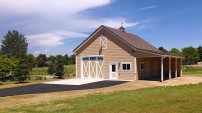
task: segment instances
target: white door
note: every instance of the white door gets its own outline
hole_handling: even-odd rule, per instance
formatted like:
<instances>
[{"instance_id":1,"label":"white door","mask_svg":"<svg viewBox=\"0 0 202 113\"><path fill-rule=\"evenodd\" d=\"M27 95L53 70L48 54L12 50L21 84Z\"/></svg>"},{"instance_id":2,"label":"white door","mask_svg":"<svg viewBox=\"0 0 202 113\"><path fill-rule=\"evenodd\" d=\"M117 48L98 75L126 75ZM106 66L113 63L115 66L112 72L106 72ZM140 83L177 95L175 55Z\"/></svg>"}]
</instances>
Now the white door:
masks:
<instances>
[{"instance_id":1,"label":"white door","mask_svg":"<svg viewBox=\"0 0 202 113\"><path fill-rule=\"evenodd\" d=\"M118 79L118 63L110 63L110 79Z\"/></svg>"},{"instance_id":2,"label":"white door","mask_svg":"<svg viewBox=\"0 0 202 113\"><path fill-rule=\"evenodd\" d=\"M82 78L103 78L103 63L104 57L102 56L93 56L89 57L82 57L82 61L81 61L82 63L81 68L81 72Z\"/></svg>"}]
</instances>

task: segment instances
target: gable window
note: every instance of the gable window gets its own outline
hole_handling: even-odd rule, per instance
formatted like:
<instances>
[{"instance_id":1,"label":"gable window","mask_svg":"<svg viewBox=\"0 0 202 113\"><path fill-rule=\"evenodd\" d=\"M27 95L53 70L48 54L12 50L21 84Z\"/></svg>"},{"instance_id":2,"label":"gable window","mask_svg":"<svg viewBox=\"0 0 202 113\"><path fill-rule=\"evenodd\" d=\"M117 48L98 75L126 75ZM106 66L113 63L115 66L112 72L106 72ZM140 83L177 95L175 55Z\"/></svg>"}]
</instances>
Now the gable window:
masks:
<instances>
[{"instance_id":1,"label":"gable window","mask_svg":"<svg viewBox=\"0 0 202 113\"><path fill-rule=\"evenodd\" d=\"M144 62L141 62L140 65L140 71L144 71L145 67Z\"/></svg>"},{"instance_id":2,"label":"gable window","mask_svg":"<svg viewBox=\"0 0 202 113\"><path fill-rule=\"evenodd\" d=\"M102 49L106 49L107 47L107 38L106 37L102 35L100 38L100 45Z\"/></svg>"},{"instance_id":3,"label":"gable window","mask_svg":"<svg viewBox=\"0 0 202 113\"><path fill-rule=\"evenodd\" d=\"M131 71L131 63L129 62L123 62L122 65L122 71Z\"/></svg>"}]
</instances>

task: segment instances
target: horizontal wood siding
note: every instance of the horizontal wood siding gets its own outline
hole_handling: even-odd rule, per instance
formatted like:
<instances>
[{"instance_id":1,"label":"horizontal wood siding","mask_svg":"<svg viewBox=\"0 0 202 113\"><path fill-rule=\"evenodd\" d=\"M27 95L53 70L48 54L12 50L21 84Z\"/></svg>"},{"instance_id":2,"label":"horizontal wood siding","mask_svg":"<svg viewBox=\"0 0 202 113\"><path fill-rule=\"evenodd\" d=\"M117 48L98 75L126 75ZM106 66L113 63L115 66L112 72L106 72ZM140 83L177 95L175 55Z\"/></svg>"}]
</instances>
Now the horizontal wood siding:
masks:
<instances>
[{"instance_id":1,"label":"horizontal wood siding","mask_svg":"<svg viewBox=\"0 0 202 113\"><path fill-rule=\"evenodd\" d=\"M160 76L161 68L161 61L160 57L151 57L147 58L137 58L137 67L138 75L138 79L145 79L149 78L156 77ZM145 67L145 68L144 70L140 70L140 63L144 63ZM146 70L147 66L146 64L147 64L148 61L150 65L149 68L150 66L150 71L148 71ZM155 70L155 61L157 65L156 64L157 68Z\"/></svg>"},{"instance_id":2,"label":"horizontal wood siding","mask_svg":"<svg viewBox=\"0 0 202 113\"><path fill-rule=\"evenodd\" d=\"M80 49L77 52L77 76L80 77L81 77L81 56L94 55L104 55L104 72L103 70L104 77L105 79L109 79L110 75L109 77L110 69L109 71L110 62L117 62L118 64L118 79L125 80L134 80L134 57L130 54L128 53L132 50L125 44L124 44L112 35L103 29L97 33ZM103 35L106 37L107 37L107 47L106 49L102 49L102 51L100 51L100 36ZM122 71L121 68L121 62L131 62L131 71Z\"/></svg>"}]
</instances>

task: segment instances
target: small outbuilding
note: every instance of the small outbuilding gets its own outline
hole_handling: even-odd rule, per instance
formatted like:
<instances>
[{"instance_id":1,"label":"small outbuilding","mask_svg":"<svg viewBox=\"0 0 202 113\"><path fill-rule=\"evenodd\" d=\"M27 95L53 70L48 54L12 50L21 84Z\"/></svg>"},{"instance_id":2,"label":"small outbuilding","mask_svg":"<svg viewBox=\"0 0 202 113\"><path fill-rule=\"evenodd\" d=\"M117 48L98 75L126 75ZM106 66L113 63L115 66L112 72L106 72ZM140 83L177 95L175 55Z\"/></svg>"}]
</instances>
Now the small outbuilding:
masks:
<instances>
[{"instance_id":1,"label":"small outbuilding","mask_svg":"<svg viewBox=\"0 0 202 113\"><path fill-rule=\"evenodd\" d=\"M118 29L113 28L102 25L97 29L87 38L78 46L73 50L76 56L76 78L98 78L116 80L129 80L148 79L150 78L159 77L161 81L175 77L178 77L182 75L182 57L177 55L173 55L165 53L159 50L155 47L138 36L126 32L124 27L122 26Z\"/></svg>"}]
</instances>

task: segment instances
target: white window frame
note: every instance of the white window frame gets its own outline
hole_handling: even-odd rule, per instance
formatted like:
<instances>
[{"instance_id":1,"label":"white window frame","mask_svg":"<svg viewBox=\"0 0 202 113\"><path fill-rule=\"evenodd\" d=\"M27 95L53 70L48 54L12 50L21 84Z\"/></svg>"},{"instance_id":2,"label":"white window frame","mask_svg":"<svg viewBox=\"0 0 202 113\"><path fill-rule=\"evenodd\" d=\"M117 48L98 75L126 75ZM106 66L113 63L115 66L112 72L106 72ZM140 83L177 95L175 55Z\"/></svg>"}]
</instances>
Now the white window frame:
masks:
<instances>
[{"instance_id":1,"label":"white window frame","mask_svg":"<svg viewBox=\"0 0 202 113\"><path fill-rule=\"evenodd\" d=\"M121 62L121 71L131 71L132 69L131 70L132 67L131 62ZM123 70L123 64L126 64L126 70ZM130 70L127 70L127 64L130 64Z\"/></svg>"},{"instance_id":2,"label":"white window frame","mask_svg":"<svg viewBox=\"0 0 202 113\"><path fill-rule=\"evenodd\" d=\"M105 36L101 35L100 38L100 45L102 48L103 49L107 49L107 38ZM105 46L103 48L103 43ZM104 40L106 41L103 41Z\"/></svg>"},{"instance_id":3,"label":"white window frame","mask_svg":"<svg viewBox=\"0 0 202 113\"><path fill-rule=\"evenodd\" d=\"M145 69L145 63L144 62L140 62L140 71L144 71ZM144 69L141 69L141 65L143 64L144 65Z\"/></svg>"}]
</instances>

